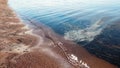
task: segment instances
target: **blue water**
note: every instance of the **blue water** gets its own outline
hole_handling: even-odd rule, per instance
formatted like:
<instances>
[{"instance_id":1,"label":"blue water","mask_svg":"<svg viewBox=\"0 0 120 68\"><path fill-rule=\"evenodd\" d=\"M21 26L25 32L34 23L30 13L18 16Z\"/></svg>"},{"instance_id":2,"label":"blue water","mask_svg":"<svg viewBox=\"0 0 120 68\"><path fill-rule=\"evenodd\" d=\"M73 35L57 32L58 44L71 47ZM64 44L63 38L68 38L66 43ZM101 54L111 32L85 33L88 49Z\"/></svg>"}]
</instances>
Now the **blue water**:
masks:
<instances>
[{"instance_id":1,"label":"blue water","mask_svg":"<svg viewBox=\"0 0 120 68\"><path fill-rule=\"evenodd\" d=\"M9 0L9 4L20 16L35 20L44 24L50 27L57 33L62 35L67 39L75 41L91 41L93 40L95 36L99 35L105 27L110 25L111 24L115 21L120 19L120 1L118 0L83 0Z\"/></svg>"}]
</instances>

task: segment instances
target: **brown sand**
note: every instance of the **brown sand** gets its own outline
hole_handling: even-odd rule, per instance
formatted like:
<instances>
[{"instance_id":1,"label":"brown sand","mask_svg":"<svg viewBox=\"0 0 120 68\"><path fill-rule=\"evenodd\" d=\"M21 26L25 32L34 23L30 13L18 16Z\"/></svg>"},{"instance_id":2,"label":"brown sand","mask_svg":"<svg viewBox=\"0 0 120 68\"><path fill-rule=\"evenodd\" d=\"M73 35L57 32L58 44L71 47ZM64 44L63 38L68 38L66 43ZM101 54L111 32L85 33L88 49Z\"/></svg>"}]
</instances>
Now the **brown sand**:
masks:
<instances>
[{"instance_id":1,"label":"brown sand","mask_svg":"<svg viewBox=\"0 0 120 68\"><path fill-rule=\"evenodd\" d=\"M7 5L7 0L0 0L0 68L117 68L117 67L105 61L95 57L90 54L83 48L72 42L68 40L64 40L64 38L58 35L53 31L49 28L41 24L35 24L38 23L30 19L26 24L21 22L20 20L16 15Z\"/></svg>"}]
</instances>

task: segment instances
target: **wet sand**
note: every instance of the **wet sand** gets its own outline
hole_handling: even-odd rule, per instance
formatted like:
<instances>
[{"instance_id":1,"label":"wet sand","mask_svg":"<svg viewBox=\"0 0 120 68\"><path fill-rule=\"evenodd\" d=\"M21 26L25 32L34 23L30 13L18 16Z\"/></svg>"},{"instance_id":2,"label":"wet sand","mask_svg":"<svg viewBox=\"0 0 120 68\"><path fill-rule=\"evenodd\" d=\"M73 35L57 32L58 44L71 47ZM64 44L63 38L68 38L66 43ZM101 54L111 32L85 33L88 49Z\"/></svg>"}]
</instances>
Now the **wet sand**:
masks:
<instances>
[{"instance_id":1,"label":"wet sand","mask_svg":"<svg viewBox=\"0 0 120 68\"><path fill-rule=\"evenodd\" d=\"M0 0L0 39L0 68L117 68L117 67L101 59L97 58L94 56L88 53L83 47L79 46L71 41L67 40L66 40L61 36L57 34L48 27L35 21L34 20L30 20L26 18L27 21L25 22L19 19L19 18L7 5L7 0Z\"/></svg>"}]
</instances>

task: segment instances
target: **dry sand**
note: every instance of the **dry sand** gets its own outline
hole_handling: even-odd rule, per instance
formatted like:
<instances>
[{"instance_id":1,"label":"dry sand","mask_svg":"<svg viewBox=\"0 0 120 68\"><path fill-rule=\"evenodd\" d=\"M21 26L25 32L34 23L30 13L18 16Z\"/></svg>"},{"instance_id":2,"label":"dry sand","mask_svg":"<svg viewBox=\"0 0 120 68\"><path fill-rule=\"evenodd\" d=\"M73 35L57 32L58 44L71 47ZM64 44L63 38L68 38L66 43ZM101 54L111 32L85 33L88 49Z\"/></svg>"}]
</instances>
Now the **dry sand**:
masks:
<instances>
[{"instance_id":1,"label":"dry sand","mask_svg":"<svg viewBox=\"0 0 120 68\"><path fill-rule=\"evenodd\" d=\"M90 54L83 48L72 42L68 40L66 40L62 37L58 35L53 31L49 28L45 26L42 24L35 24L38 23L30 19L27 23L23 23L13 11L9 8L7 4L7 0L0 0L0 68L117 68L117 67L113 65Z\"/></svg>"}]
</instances>

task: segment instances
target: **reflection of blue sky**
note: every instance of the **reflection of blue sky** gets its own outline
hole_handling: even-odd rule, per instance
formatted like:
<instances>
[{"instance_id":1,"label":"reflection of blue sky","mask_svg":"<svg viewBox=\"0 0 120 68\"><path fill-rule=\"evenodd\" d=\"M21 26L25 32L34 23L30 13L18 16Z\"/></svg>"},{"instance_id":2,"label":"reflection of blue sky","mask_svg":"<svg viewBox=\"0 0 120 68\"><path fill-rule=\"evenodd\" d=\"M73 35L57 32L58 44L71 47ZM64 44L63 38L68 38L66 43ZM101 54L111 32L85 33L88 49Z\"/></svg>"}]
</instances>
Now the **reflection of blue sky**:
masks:
<instances>
[{"instance_id":1,"label":"reflection of blue sky","mask_svg":"<svg viewBox=\"0 0 120 68\"><path fill-rule=\"evenodd\" d=\"M46 24L51 27L57 32L62 34L66 34L67 36L65 37L78 40L91 40L97 35L101 33L102 28L106 26L112 22L117 20L120 19L120 0L9 0L9 5L13 8L20 14L24 15L28 17L39 21L45 24ZM99 22L103 22L102 24L98 25ZM83 32L85 33L82 33ZM74 36L74 39L73 38Z\"/></svg>"}]
</instances>

